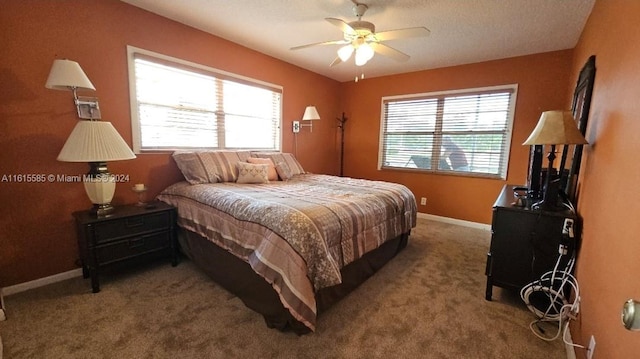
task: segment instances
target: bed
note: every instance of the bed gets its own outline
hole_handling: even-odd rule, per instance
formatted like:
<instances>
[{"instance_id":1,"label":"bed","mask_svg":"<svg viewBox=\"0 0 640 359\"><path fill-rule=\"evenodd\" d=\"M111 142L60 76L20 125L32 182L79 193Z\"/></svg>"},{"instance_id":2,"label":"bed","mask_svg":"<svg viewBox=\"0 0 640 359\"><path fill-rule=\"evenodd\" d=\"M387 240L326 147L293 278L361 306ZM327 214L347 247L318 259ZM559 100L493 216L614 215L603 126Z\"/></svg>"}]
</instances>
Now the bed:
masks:
<instances>
[{"instance_id":1,"label":"bed","mask_svg":"<svg viewBox=\"0 0 640 359\"><path fill-rule=\"evenodd\" d=\"M269 327L303 334L315 330L317 315L342 298L374 273L406 246L409 235L416 222L415 196L404 186L392 183L306 173L291 154L253 153L246 151L219 151L215 152L179 153L173 156L185 176L186 181L173 184L159 194L158 199L177 207L181 250L218 283L237 296L250 308L261 314Z\"/></svg>"}]
</instances>

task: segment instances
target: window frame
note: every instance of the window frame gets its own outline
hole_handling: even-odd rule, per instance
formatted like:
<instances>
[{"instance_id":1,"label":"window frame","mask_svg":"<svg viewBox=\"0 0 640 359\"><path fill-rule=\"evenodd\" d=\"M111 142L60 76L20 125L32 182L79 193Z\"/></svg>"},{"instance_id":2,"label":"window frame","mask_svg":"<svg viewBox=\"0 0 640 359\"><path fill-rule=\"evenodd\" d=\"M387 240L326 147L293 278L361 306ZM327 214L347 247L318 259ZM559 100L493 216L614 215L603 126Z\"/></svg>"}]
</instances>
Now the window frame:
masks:
<instances>
[{"instance_id":1,"label":"window frame","mask_svg":"<svg viewBox=\"0 0 640 359\"><path fill-rule=\"evenodd\" d=\"M164 153L178 151L219 150L229 149L238 150L245 149L258 151L262 150L277 151L281 151L283 140L283 113L284 91L283 86L270 83L200 64L151 51L128 45L127 46L127 60L131 117L133 151L137 154L148 153ZM136 57L146 58L150 61L180 69L215 77L217 81L221 81L228 80L242 84L268 89L276 92L280 92L279 121L277 125L276 132L277 138L273 141L277 148L229 148L221 146L225 141L219 142L218 147L184 147L142 148L142 130L140 124L139 111L137 97L137 87L135 69L135 61Z\"/></svg>"},{"instance_id":2,"label":"window frame","mask_svg":"<svg viewBox=\"0 0 640 359\"><path fill-rule=\"evenodd\" d=\"M509 84L493 86L450 90L422 93L387 96L381 98L381 112L379 139L377 170L389 170L410 171L414 172L484 178L506 180L508 172L511 144L515 119L515 111L518 89L518 84ZM447 97L461 96L466 94L471 95L477 95L494 93L503 91L512 93L509 104L507 124L504 133L504 146L502 171L497 174L464 171L418 168L388 166L384 166L385 132L386 119L385 104L389 102L406 100L407 101L422 99L435 99ZM437 131L441 132L439 137L443 137L442 124L442 120L436 119L436 128L433 132L434 139L437 135Z\"/></svg>"}]
</instances>

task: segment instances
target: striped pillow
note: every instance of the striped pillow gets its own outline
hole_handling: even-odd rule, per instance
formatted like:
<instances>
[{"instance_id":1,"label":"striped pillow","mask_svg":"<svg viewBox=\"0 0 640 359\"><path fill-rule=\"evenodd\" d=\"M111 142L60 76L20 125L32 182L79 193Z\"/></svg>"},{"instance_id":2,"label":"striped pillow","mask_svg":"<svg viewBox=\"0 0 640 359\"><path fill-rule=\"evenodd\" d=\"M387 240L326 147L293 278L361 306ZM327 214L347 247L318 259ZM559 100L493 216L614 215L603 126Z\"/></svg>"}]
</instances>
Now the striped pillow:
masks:
<instances>
[{"instance_id":1,"label":"striped pillow","mask_svg":"<svg viewBox=\"0 0 640 359\"><path fill-rule=\"evenodd\" d=\"M238 162L245 162L251 155L250 151L209 151L205 152L199 152L198 156L202 162L209 178L216 178L216 182L236 182L238 174L236 166Z\"/></svg>"},{"instance_id":2,"label":"striped pillow","mask_svg":"<svg viewBox=\"0 0 640 359\"><path fill-rule=\"evenodd\" d=\"M186 180L191 184L216 183L217 181L215 176L210 178L205 168L203 163L196 152L174 152L172 157Z\"/></svg>"},{"instance_id":3,"label":"striped pillow","mask_svg":"<svg viewBox=\"0 0 640 359\"><path fill-rule=\"evenodd\" d=\"M172 155L178 167L187 181L191 184L226 182L235 182L238 178L236 164L239 162L245 162L251 155L250 151L204 151L202 152L176 152Z\"/></svg>"},{"instance_id":4,"label":"striped pillow","mask_svg":"<svg viewBox=\"0 0 640 359\"><path fill-rule=\"evenodd\" d=\"M289 167L283 162L279 163L278 163L275 167L277 174L282 181L288 181L292 176L292 175L289 170Z\"/></svg>"}]
</instances>

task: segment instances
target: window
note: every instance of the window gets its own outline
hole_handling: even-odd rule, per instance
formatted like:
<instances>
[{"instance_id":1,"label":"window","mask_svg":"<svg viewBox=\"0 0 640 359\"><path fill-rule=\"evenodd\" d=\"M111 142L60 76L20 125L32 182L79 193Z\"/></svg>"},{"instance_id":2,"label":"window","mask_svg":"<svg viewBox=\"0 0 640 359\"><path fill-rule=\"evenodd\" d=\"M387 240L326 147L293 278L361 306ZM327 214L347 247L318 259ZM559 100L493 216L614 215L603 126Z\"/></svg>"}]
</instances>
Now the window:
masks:
<instances>
[{"instance_id":1,"label":"window","mask_svg":"<svg viewBox=\"0 0 640 359\"><path fill-rule=\"evenodd\" d=\"M282 88L277 86L140 49L128 47L129 72L134 150L137 153L156 150L169 151L184 149L237 149L280 150Z\"/></svg>"},{"instance_id":2,"label":"window","mask_svg":"<svg viewBox=\"0 0 640 359\"><path fill-rule=\"evenodd\" d=\"M506 177L517 85L446 92L386 97L382 98L382 113L380 145L379 168L410 169L421 171L501 178Z\"/></svg>"}]
</instances>

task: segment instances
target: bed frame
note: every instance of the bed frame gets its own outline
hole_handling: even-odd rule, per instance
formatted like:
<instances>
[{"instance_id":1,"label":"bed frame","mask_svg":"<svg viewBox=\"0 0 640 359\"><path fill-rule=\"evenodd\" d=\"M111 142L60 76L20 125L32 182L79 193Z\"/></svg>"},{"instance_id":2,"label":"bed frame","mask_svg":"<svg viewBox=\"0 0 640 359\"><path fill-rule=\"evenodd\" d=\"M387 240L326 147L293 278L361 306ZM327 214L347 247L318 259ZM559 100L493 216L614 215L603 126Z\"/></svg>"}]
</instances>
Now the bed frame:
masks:
<instances>
[{"instance_id":1,"label":"bed frame","mask_svg":"<svg viewBox=\"0 0 640 359\"><path fill-rule=\"evenodd\" d=\"M255 272L248 263L238 258L229 252L196 233L180 229L179 241L182 252L218 284L241 299L245 305L263 316L268 327L284 331L292 331L300 335L309 333L310 329L293 317L281 302L277 293L270 284ZM342 278L341 284L321 289L315 294L318 314L319 315L355 289L405 248L408 242L409 232L386 242L376 249L367 253L362 257L346 266L341 270Z\"/></svg>"}]
</instances>

